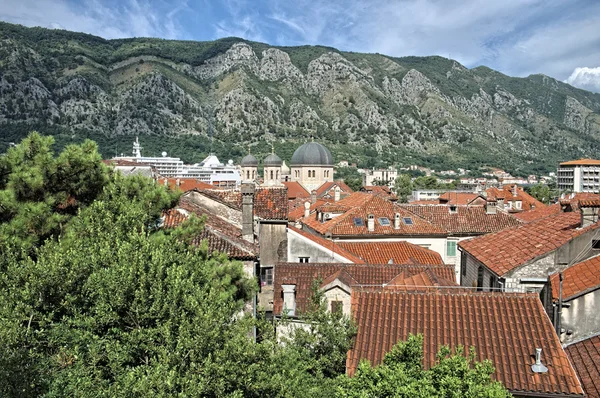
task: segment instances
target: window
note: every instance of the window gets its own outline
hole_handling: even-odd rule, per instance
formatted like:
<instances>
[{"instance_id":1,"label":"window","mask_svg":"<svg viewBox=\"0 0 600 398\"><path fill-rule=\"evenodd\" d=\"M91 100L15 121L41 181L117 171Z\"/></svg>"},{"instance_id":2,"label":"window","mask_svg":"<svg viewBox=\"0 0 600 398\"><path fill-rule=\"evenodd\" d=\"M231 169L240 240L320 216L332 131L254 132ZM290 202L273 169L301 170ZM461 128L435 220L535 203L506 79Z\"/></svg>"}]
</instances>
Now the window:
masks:
<instances>
[{"instance_id":1,"label":"window","mask_svg":"<svg viewBox=\"0 0 600 398\"><path fill-rule=\"evenodd\" d=\"M450 257L455 257L456 255L457 242L455 241L448 241L447 244L447 251L446 255Z\"/></svg>"},{"instance_id":2,"label":"window","mask_svg":"<svg viewBox=\"0 0 600 398\"><path fill-rule=\"evenodd\" d=\"M390 226L390 220L386 217L379 217L378 220L381 226Z\"/></svg>"},{"instance_id":3,"label":"window","mask_svg":"<svg viewBox=\"0 0 600 398\"><path fill-rule=\"evenodd\" d=\"M522 202L520 201L516 201L515 203L515 207L517 210L521 210L522 208Z\"/></svg>"},{"instance_id":4,"label":"window","mask_svg":"<svg viewBox=\"0 0 600 398\"><path fill-rule=\"evenodd\" d=\"M490 275L489 280L489 290L492 291L495 286L495 277L492 275Z\"/></svg>"},{"instance_id":5,"label":"window","mask_svg":"<svg viewBox=\"0 0 600 398\"><path fill-rule=\"evenodd\" d=\"M479 266L478 270L477 285L477 291L481 291L483 290L484 274L484 270L483 266Z\"/></svg>"},{"instance_id":6,"label":"window","mask_svg":"<svg viewBox=\"0 0 600 398\"><path fill-rule=\"evenodd\" d=\"M466 276L467 270L467 255L462 255L461 258L461 274L463 277Z\"/></svg>"},{"instance_id":7,"label":"window","mask_svg":"<svg viewBox=\"0 0 600 398\"><path fill-rule=\"evenodd\" d=\"M355 217L353 220L355 226L360 227L364 226L364 221L363 219L359 217Z\"/></svg>"},{"instance_id":8,"label":"window","mask_svg":"<svg viewBox=\"0 0 600 398\"><path fill-rule=\"evenodd\" d=\"M341 313L343 310L343 302L341 301L331 301L330 306L330 311L333 313Z\"/></svg>"},{"instance_id":9,"label":"window","mask_svg":"<svg viewBox=\"0 0 600 398\"><path fill-rule=\"evenodd\" d=\"M310 257L299 257L299 261L297 262L302 263L309 263L309 261Z\"/></svg>"},{"instance_id":10,"label":"window","mask_svg":"<svg viewBox=\"0 0 600 398\"><path fill-rule=\"evenodd\" d=\"M455 205L450 205L449 208L450 213L457 213L457 206Z\"/></svg>"},{"instance_id":11,"label":"window","mask_svg":"<svg viewBox=\"0 0 600 398\"><path fill-rule=\"evenodd\" d=\"M261 268L260 271L260 278L261 286L269 286L273 285L273 268Z\"/></svg>"},{"instance_id":12,"label":"window","mask_svg":"<svg viewBox=\"0 0 600 398\"><path fill-rule=\"evenodd\" d=\"M271 170L270 173L270 179L272 180L274 177L273 170Z\"/></svg>"},{"instance_id":13,"label":"window","mask_svg":"<svg viewBox=\"0 0 600 398\"><path fill-rule=\"evenodd\" d=\"M592 249L599 250L600 250L600 240L592 240Z\"/></svg>"},{"instance_id":14,"label":"window","mask_svg":"<svg viewBox=\"0 0 600 398\"><path fill-rule=\"evenodd\" d=\"M403 223L406 225L413 225L413 221L411 217L404 217L403 219Z\"/></svg>"},{"instance_id":15,"label":"window","mask_svg":"<svg viewBox=\"0 0 600 398\"><path fill-rule=\"evenodd\" d=\"M250 172L251 171L247 170L246 177L246 179L250 179Z\"/></svg>"}]
</instances>

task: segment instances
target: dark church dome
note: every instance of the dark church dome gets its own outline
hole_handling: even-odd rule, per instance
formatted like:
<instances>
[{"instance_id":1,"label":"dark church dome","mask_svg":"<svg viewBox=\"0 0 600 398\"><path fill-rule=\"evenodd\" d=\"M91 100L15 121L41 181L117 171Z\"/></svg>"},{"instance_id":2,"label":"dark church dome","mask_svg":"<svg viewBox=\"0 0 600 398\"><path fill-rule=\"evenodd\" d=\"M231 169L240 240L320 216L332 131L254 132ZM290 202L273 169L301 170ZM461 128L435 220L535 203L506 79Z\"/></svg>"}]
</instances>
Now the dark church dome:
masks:
<instances>
[{"instance_id":1,"label":"dark church dome","mask_svg":"<svg viewBox=\"0 0 600 398\"><path fill-rule=\"evenodd\" d=\"M291 165L294 166L310 165L327 166L333 166L333 158L331 152L324 146L315 142L309 142L300 146L294 153L291 160Z\"/></svg>"},{"instance_id":2,"label":"dark church dome","mask_svg":"<svg viewBox=\"0 0 600 398\"><path fill-rule=\"evenodd\" d=\"M241 161L241 166L244 167L257 167L259 163L257 158L250 154L247 154Z\"/></svg>"}]
</instances>

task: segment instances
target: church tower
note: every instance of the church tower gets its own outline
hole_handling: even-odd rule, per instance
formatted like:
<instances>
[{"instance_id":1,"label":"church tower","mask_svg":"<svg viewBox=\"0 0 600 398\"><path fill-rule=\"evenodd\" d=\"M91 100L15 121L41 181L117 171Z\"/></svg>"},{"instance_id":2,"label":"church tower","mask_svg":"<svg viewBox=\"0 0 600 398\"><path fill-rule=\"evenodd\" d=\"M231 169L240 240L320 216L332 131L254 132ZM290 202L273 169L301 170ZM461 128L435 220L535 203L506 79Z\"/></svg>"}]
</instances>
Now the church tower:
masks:
<instances>
[{"instance_id":1,"label":"church tower","mask_svg":"<svg viewBox=\"0 0 600 398\"><path fill-rule=\"evenodd\" d=\"M258 177L258 159L251 154L249 150L247 155L243 158L240 165L241 167L241 176L242 182L254 182Z\"/></svg>"},{"instance_id":2,"label":"church tower","mask_svg":"<svg viewBox=\"0 0 600 398\"><path fill-rule=\"evenodd\" d=\"M277 186L282 185L280 181L281 175L282 161L280 157L274 153L274 148L272 145L272 153L267 156L263 161L264 169L264 185L269 186Z\"/></svg>"}]
</instances>

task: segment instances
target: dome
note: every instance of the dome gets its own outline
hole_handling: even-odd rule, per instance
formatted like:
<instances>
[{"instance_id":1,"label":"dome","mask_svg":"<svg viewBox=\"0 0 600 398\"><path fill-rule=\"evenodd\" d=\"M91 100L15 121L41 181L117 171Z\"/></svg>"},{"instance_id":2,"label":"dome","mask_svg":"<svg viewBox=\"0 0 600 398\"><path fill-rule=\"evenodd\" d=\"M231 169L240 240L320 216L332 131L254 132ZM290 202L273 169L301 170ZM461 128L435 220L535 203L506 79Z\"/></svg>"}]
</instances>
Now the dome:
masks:
<instances>
[{"instance_id":1,"label":"dome","mask_svg":"<svg viewBox=\"0 0 600 398\"><path fill-rule=\"evenodd\" d=\"M263 163L265 167L273 166L276 167L280 167L282 164L282 160L275 153L271 153L264 159Z\"/></svg>"},{"instance_id":2,"label":"dome","mask_svg":"<svg viewBox=\"0 0 600 398\"><path fill-rule=\"evenodd\" d=\"M257 159L257 158L250 154L247 154L241 161L241 166L244 167L257 167L259 163Z\"/></svg>"},{"instance_id":3,"label":"dome","mask_svg":"<svg viewBox=\"0 0 600 398\"><path fill-rule=\"evenodd\" d=\"M291 160L291 166L308 165L322 165L333 166L333 158L331 152L324 146L315 142L309 142L300 146L294 153Z\"/></svg>"},{"instance_id":4,"label":"dome","mask_svg":"<svg viewBox=\"0 0 600 398\"><path fill-rule=\"evenodd\" d=\"M290 175L291 173L290 169L287 165L285 161L283 161L281 169L281 174L284 175Z\"/></svg>"}]
</instances>

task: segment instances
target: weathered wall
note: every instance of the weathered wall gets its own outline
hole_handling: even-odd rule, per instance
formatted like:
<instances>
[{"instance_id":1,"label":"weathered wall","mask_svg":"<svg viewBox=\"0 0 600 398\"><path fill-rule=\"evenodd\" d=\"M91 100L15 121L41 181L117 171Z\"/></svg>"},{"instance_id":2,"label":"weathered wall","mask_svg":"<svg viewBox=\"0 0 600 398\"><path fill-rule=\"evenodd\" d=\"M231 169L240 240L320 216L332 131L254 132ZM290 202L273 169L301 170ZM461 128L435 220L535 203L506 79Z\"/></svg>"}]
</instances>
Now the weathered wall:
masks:
<instances>
[{"instance_id":1,"label":"weathered wall","mask_svg":"<svg viewBox=\"0 0 600 398\"><path fill-rule=\"evenodd\" d=\"M287 223L279 223L263 222L265 221L259 223L259 233L260 259L261 267L270 267L279 262L287 262Z\"/></svg>"},{"instance_id":2,"label":"weathered wall","mask_svg":"<svg viewBox=\"0 0 600 398\"><path fill-rule=\"evenodd\" d=\"M344 315L351 316L351 295L347 292L343 290L339 287L334 287L324 293L324 298L327 302L327 310L331 312L331 303L334 301L338 301L342 302L342 310Z\"/></svg>"},{"instance_id":3,"label":"weathered wall","mask_svg":"<svg viewBox=\"0 0 600 398\"><path fill-rule=\"evenodd\" d=\"M310 240L291 230L288 230L287 237L288 235L288 253L287 258L289 262L298 262L299 257L308 257L310 258L309 262L314 263L330 263L335 262L350 263L352 262L340 255L336 254L322 246Z\"/></svg>"},{"instance_id":4,"label":"weathered wall","mask_svg":"<svg viewBox=\"0 0 600 398\"><path fill-rule=\"evenodd\" d=\"M185 194L192 202L205 209L210 213L218 216L226 220L240 228L242 227L242 214L241 210L237 210L194 191L190 191Z\"/></svg>"},{"instance_id":5,"label":"weathered wall","mask_svg":"<svg viewBox=\"0 0 600 398\"><path fill-rule=\"evenodd\" d=\"M478 273L479 267L483 265L483 264L474 257L466 252L461 255L466 256L466 275L461 275L461 279L460 284L466 287L477 287ZM483 290L489 290L490 287L497 287L497 285L491 286L490 283L490 277L496 279L493 273L491 273L484 265L483 269Z\"/></svg>"},{"instance_id":6,"label":"weathered wall","mask_svg":"<svg viewBox=\"0 0 600 398\"><path fill-rule=\"evenodd\" d=\"M571 336L566 333L561 335L561 340L564 344L587 338L600 333L600 290L596 290L569 301L571 305L568 309L563 307L561 320L562 320L561 327L567 331L572 330Z\"/></svg>"}]
</instances>

